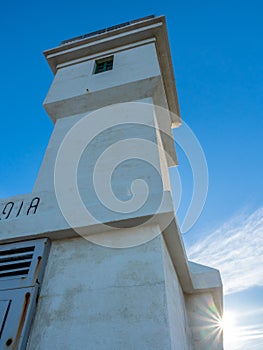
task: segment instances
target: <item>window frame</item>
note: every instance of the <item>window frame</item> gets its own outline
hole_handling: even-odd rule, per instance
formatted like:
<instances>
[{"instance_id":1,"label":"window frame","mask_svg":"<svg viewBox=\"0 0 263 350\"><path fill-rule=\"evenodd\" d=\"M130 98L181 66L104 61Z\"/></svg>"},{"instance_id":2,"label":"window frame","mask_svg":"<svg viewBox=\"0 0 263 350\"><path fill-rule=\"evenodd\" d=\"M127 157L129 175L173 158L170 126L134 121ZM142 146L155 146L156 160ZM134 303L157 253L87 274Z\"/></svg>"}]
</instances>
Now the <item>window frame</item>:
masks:
<instances>
[{"instance_id":1,"label":"window frame","mask_svg":"<svg viewBox=\"0 0 263 350\"><path fill-rule=\"evenodd\" d=\"M111 56L103 57L105 58L96 59L94 65L93 74L98 74L103 73L108 71L113 70L114 58L114 57L112 54ZM101 67L103 68L100 68Z\"/></svg>"}]
</instances>

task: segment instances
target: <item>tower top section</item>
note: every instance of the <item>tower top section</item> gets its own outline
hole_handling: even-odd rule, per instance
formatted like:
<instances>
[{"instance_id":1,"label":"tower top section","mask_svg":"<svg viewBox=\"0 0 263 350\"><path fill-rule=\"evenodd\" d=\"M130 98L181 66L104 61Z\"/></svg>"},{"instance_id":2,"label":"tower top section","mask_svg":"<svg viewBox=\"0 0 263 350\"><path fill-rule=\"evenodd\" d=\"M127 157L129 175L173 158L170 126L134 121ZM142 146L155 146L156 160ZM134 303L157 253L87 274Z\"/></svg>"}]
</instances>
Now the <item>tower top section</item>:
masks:
<instances>
[{"instance_id":1,"label":"tower top section","mask_svg":"<svg viewBox=\"0 0 263 350\"><path fill-rule=\"evenodd\" d=\"M150 19L155 18L155 15L150 15L145 17L144 17L134 20L126 22L116 25L102 29L91 32L86 34L69 39L65 40L61 42L61 45L71 43L69 42L77 41L93 36L101 34L114 30L134 24L140 22Z\"/></svg>"},{"instance_id":2,"label":"tower top section","mask_svg":"<svg viewBox=\"0 0 263 350\"><path fill-rule=\"evenodd\" d=\"M171 121L174 128L180 124L180 114L171 56L167 33L165 16L149 16L143 18L93 32L71 39L64 41L57 47L44 51L44 54L54 74L57 74L59 69L75 65L100 56L106 57L106 56L126 49L139 47L148 43L154 44L156 51L164 93L166 97L167 107L171 113ZM141 55L141 61L147 60L147 56ZM145 67L152 62L143 62Z\"/></svg>"}]
</instances>

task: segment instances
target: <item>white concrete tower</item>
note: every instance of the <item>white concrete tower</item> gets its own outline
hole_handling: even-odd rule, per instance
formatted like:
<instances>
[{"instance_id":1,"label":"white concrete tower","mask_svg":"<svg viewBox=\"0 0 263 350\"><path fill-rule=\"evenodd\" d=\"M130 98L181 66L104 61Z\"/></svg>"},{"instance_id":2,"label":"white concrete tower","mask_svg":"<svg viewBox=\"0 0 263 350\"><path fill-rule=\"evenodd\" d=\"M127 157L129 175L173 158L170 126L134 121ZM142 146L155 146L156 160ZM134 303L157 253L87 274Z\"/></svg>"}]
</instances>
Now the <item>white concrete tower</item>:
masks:
<instances>
[{"instance_id":1,"label":"white concrete tower","mask_svg":"<svg viewBox=\"0 0 263 350\"><path fill-rule=\"evenodd\" d=\"M125 349L158 350L223 350L221 331L217 323L222 313L222 286L219 271L188 261L175 216L168 169L177 163L171 128L180 126L180 116L164 16L145 18L85 35L64 42L59 46L44 53L55 77L43 105L55 126L32 193L2 200L0 210L0 238L5 256L15 254L16 264L11 271L3 260L5 274L0 276L0 302L3 307L0 316L0 348L7 349L17 343L20 349L37 350L58 349L121 350ZM11 310L18 320L11 328ZM11 308L14 298L18 308ZM26 284L20 285L21 278L26 279ZM15 279L15 297L12 284Z\"/></svg>"}]
</instances>

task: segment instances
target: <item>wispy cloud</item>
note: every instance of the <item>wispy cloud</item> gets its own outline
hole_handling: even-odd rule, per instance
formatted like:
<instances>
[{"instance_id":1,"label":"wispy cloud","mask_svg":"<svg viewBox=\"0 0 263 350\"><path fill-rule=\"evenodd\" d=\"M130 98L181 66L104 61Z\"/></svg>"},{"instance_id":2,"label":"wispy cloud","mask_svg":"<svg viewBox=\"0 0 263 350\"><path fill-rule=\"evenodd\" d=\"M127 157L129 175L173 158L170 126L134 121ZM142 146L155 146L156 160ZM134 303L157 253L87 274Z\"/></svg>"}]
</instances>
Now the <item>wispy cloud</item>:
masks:
<instances>
[{"instance_id":1,"label":"wispy cloud","mask_svg":"<svg viewBox=\"0 0 263 350\"><path fill-rule=\"evenodd\" d=\"M235 340L236 345L235 349L239 350L248 349L256 349L254 350L262 349L263 341L263 333L262 335L263 324L254 324L256 325L244 326L236 327L235 332L236 339Z\"/></svg>"},{"instance_id":2,"label":"wispy cloud","mask_svg":"<svg viewBox=\"0 0 263 350\"><path fill-rule=\"evenodd\" d=\"M249 215L240 215L229 221L204 238L188 248L188 255L189 259L219 269L223 280L224 290L224 294L229 294L244 290L254 286L263 286L263 207L261 207Z\"/></svg>"}]
</instances>

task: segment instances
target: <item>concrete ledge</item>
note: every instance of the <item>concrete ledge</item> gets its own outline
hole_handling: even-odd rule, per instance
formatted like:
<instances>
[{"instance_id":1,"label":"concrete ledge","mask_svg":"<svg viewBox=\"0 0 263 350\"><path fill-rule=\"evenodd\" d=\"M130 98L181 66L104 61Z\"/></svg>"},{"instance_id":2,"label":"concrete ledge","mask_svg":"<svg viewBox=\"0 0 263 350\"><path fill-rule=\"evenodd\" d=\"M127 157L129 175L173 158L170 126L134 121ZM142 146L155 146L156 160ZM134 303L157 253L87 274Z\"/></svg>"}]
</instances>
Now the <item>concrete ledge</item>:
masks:
<instances>
[{"instance_id":1,"label":"concrete ledge","mask_svg":"<svg viewBox=\"0 0 263 350\"><path fill-rule=\"evenodd\" d=\"M55 100L48 103L44 103L45 110L51 118L53 122L61 118L89 112L111 105L118 103L129 102L145 98L152 96L155 89L161 78L160 76L142 80L101 90L85 92L84 94L63 100Z\"/></svg>"},{"instance_id":2,"label":"concrete ledge","mask_svg":"<svg viewBox=\"0 0 263 350\"><path fill-rule=\"evenodd\" d=\"M160 229L163 234L170 256L184 292L188 294L211 292L216 306L220 313L222 313L222 284L219 272L217 270L198 264L192 262L188 262L181 235L179 228L175 219L172 196L170 192L166 191L163 196L163 200L158 212L147 212L142 210L132 217L130 213L125 216L111 215L102 222L97 222L94 218L90 217L90 221L80 221L79 226L77 228L80 233L84 235L92 235L104 232L117 230L119 228L127 228L136 227L139 225L159 225ZM37 193L8 198L0 202L0 206L7 212L6 204L10 203L14 203L12 210L8 218L2 217L0 221L0 243L5 243L17 241L47 237L54 240L78 236L78 233L68 224L60 210L54 193L46 192ZM156 197L152 197L153 202L159 199L159 193ZM23 201L24 205L17 217L17 214ZM39 204L35 207L37 201L35 198L39 198ZM72 203L72 210L74 210L74 203Z\"/></svg>"}]
</instances>

